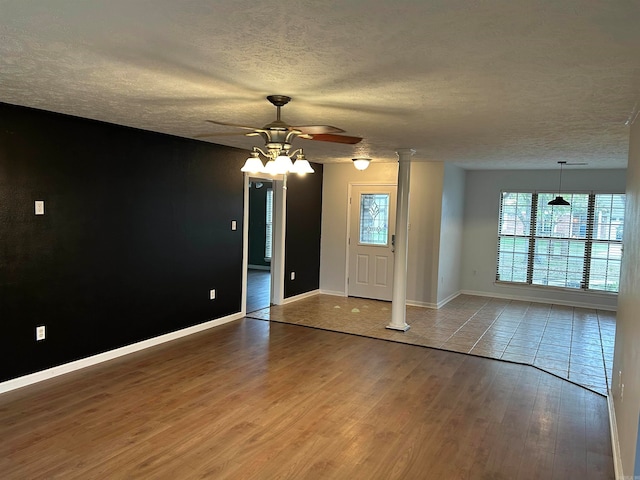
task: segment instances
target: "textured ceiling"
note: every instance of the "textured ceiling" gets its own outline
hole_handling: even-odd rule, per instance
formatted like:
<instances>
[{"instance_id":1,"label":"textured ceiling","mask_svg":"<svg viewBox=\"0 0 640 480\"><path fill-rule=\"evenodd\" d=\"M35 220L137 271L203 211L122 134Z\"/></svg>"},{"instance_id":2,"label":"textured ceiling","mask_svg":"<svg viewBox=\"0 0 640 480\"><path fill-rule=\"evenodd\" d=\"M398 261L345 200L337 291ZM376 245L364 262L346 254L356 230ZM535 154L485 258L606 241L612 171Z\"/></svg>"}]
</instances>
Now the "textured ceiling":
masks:
<instances>
[{"instance_id":1,"label":"textured ceiling","mask_svg":"<svg viewBox=\"0 0 640 480\"><path fill-rule=\"evenodd\" d=\"M292 102L283 108L282 118L290 124L328 124L344 128L347 134L365 137L356 147L297 139L295 147L304 146L308 159L322 162L347 161L360 154L382 161L395 161L396 148L414 147L416 160L448 161L467 168L555 168L558 160L588 162L591 168L625 168L627 160L629 122L640 110L640 1L430 0L278 0L0 0L0 101L49 110L187 137L210 132L238 131L204 122L209 119L261 126L275 119L275 109L263 98L271 93L293 96ZM248 148L256 143L256 137L213 137L216 143Z\"/></svg>"}]
</instances>

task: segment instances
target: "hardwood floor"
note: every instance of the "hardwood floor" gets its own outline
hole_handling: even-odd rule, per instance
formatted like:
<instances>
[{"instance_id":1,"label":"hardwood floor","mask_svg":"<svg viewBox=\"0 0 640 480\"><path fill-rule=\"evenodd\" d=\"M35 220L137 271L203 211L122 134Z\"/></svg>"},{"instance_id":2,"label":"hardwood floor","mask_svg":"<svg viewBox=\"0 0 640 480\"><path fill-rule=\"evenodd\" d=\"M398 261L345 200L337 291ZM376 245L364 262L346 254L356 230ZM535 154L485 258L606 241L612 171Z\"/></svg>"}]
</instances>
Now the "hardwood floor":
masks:
<instances>
[{"instance_id":1,"label":"hardwood floor","mask_svg":"<svg viewBox=\"0 0 640 480\"><path fill-rule=\"evenodd\" d=\"M12 392L0 396L0 470L3 479L74 478L269 479L276 478L387 479L613 479L606 398L532 367L417 346L279 323L244 319L148 350Z\"/></svg>"},{"instance_id":2,"label":"hardwood floor","mask_svg":"<svg viewBox=\"0 0 640 480\"><path fill-rule=\"evenodd\" d=\"M248 269L247 282L247 304L246 312L250 313L270 306L270 292L271 272L267 270Z\"/></svg>"}]
</instances>

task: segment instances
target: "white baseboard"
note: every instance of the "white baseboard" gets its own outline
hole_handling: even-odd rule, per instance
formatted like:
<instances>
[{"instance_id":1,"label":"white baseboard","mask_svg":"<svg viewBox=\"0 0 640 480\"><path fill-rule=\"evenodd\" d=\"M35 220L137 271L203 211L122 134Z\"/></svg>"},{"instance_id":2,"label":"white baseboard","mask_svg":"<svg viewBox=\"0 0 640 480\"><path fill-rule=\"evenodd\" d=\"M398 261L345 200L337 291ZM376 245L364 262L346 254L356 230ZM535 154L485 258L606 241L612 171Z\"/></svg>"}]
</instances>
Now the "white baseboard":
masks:
<instances>
[{"instance_id":1,"label":"white baseboard","mask_svg":"<svg viewBox=\"0 0 640 480\"><path fill-rule=\"evenodd\" d=\"M623 480L624 478L622 461L620 451L618 432L612 390L608 391L607 401L610 425L610 429L612 448L614 468L615 478L617 480Z\"/></svg>"},{"instance_id":2,"label":"white baseboard","mask_svg":"<svg viewBox=\"0 0 640 480\"><path fill-rule=\"evenodd\" d=\"M346 297L347 296L345 292L343 291L336 291L324 290L320 290L320 294L327 295L335 296Z\"/></svg>"},{"instance_id":3,"label":"white baseboard","mask_svg":"<svg viewBox=\"0 0 640 480\"><path fill-rule=\"evenodd\" d=\"M423 308L436 309L438 308L438 305L433 303L418 301L406 299L406 305L409 306L419 307Z\"/></svg>"},{"instance_id":4,"label":"white baseboard","mask_svg":"<svg viewBox=\"0 0 640 480\"><path fill-rule=\"evenodd\" d=\"M424 302L420 301L416 301L408 299L406 301L406 305L411 306L420 307L432 309L439 309L443 307L448 303L459 296L462 292L456 292L445 299L437 303Z\"/></svg>"},{"instance_id":5,"label":"white baseboard","mask_svg":"<svg viewBox=\"0 0 640 480\"><path fill-rule=\"evenodd\" d=\"M443 300L439 302L438 301L437 308L439 309L443 307L448 303L458 297L462 293L459 291L449 296Z\"/></svg>"},{"instance_id":6,"label":"white baseboard","mask_svg":"<svg viewBox=\"0 0 640 480\"><path fill-rule=\"evenodd\" d=\"M307 292L291 297L290 297L283 299L282 305L290 303L317 295L320 293L320 290L312 290L314 291Z\"/></svg>"},{"instance_id":7,"label":"white baseboard","mask_svg":"<svg viewBox=\"0 0 640 480\"><path fill-rule=\"evenodd\" d=\"M602 305L580 302L560 300L558 299L546 298L517 295L502 294L497 292L483 292L477 291L463 290L458 294L463 294L477 296L498 298L501 299L521 301L560 305L581 308L602 310L611 311L615 311L618 309L609 305Z\"/></svg>"},{"instance_id":8,"label":"white baseboard","mask_svg":"<svg viewBox=\"0 0 640 480\"><path fill-rule=\"evenodd\" d=\"M158 345L215 327L233 321L244 318L244 315L237 313L180 330L112 350L89 357L16 378L0 383L0 394L75 371Z\"/></svg>"}]
</instances>

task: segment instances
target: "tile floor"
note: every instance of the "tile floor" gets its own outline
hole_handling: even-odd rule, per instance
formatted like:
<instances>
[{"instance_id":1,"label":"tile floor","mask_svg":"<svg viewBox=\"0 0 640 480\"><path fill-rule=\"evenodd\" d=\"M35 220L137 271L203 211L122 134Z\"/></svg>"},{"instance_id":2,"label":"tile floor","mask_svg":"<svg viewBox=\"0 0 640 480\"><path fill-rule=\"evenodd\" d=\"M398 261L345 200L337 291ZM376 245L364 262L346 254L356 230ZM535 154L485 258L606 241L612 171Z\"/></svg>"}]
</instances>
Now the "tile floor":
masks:
<instances>
[{"instance_id":1,"label":"tile floor","mask_svg":"<svg viewBox=\"0 0 640 480\"><path fill-rule=\"evenodd\" d=\"M350 297L317 295L284 305L268 307L248 314L251 318L289 323L459 352L519 363L532 365L606 396L611 382L616 317L615 312L467 295L461 295L439 310L408 306L406 319L411 328L406 333L385 329L391 318L391 303Z\"/></svg>"}]
</instances>

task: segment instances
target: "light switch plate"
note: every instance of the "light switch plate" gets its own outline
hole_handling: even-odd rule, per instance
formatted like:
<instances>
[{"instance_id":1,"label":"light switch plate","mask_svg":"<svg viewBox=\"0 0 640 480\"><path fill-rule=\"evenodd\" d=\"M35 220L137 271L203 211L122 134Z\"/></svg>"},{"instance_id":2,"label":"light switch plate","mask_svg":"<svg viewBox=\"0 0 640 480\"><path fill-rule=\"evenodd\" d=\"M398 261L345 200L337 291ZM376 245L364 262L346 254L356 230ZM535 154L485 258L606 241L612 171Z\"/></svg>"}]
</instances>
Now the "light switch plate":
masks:
<instances>
[{"instance_id":1,"label":"light switch plate","mask_svg":"<svg viewBox=\"0 0 640 480\"><path fill-rule=\"evenodd\" d=\"M36 329L36 341L40 341L45 339L46 337L46 327L44 326L37 326Z\"/></svg>"},{"instance_id":2,"label":"light switch plate","mask_svg":"<svg viewBox=\"0 0 640 480\"><path fill-rule=\"evenodd\" d=\"M44 210L44 201L35 201L35 215L44 215L45 211Z\"/></svg>"},{"instance_id":3,"label":"light switch plate","mask_svg":"<svg viewBox=\"0 0 640 480\"><path fill-rule=\"evenodd\" d=\"M232 231L238 230L237 229L237 221L233 220L231 223L231 227Z\"/></svg>"}]
</instances>

